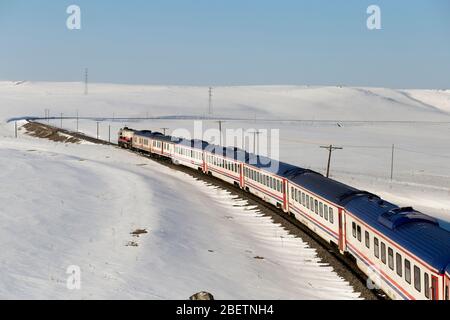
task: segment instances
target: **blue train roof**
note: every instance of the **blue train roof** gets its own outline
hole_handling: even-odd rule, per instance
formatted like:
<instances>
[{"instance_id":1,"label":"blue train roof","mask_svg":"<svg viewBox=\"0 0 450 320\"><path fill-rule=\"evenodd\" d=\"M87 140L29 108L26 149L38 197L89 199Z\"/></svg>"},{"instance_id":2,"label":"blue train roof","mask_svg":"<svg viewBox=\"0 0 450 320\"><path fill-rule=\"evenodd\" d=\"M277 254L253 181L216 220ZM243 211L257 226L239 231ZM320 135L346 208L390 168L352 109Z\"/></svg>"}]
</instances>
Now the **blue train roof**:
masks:
<instances>
[{"instance_id":1,"label":"blue train roof","mask_svg":"<svg viewBox=\"0 0 450 320\"><path fill-rule=\"evenodd\" d=\"M186 146L184 147L189 147L200 150L205 150L209 145L210 144L202 140L196 140L198 139L191 140L179 138L175 139L177 140L173 139L174 140L173 142L179 145Z\"/></svg>"},{"instance_id":2,"label":"blue train roof","mask_svg":"<svg viewBox=\"0 0 450 320\"><path fill-rule=\"evenodd\" d=\"M350 212L376 230L400 245L442 273L450 269L450 232L440 227L436 219L414 210L413 208L401 208L391 203L382 200L382 199L368 195L361 195L351 199L345 206L346 211Z\"/></svg>"},{"instance_id":3,"label":"blue train roof","mask_svg":"<svg viewBox=\"0 0 450 320\"><path fill-rule=\"evenodd\" d=\"M320 174L316 172L309 170L298 171L293 173L289 178L292 182L312 192L329 201L339 205L343 206L348 197L361 192L361 191L357 189L337 181L327 178Z\"/></svg>"},{"instance_id":4,"label":"blue train roof","mask_svg":"<svg viewBox=\"0 0 450 320\"><path fill-rule=\"evenodd\" d=\"M135 134L136 135L138 136L152 138L153 136L153 132L148 130L136 131L132 129L127 129L129 130L133 130Z\"/></svg>"},{"instance_id":5,"label":"blue train roof","mask_svg":"<svg viewBox=\"0 0 450 320\"><path fill-rule=\"evenodd\" d=\"M272 174L287 178L291 172L298 169L302 169L293 165L266 157L260 155L250 154L248 159L247 164Z\"/></svg>"}]
</instances>

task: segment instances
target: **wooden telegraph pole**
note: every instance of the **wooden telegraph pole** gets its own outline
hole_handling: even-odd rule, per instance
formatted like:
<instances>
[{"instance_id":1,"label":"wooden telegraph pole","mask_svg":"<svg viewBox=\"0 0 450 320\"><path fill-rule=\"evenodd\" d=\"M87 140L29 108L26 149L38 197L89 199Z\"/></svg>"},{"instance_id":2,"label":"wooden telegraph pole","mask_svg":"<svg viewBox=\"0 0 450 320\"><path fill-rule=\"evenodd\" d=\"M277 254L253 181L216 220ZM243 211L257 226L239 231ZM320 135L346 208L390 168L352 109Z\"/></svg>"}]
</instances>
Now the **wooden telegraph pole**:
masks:
<instances>
[{"instance_id":1,"label":"wooden telegraph pole","mask_svg":"<svg viewBox=\"0 0 450 320\"><path fill-rule=\"evenodd\" d=\"M329 178L330 174L331 156L333 151L337 150L341 150L344 148L340 147L336 147L332 145L328 145L330 146L322 146L319 148L326 149L330 152L329 153L327 166L327 170L326 177Z\"/></svg>"}]
</instances>

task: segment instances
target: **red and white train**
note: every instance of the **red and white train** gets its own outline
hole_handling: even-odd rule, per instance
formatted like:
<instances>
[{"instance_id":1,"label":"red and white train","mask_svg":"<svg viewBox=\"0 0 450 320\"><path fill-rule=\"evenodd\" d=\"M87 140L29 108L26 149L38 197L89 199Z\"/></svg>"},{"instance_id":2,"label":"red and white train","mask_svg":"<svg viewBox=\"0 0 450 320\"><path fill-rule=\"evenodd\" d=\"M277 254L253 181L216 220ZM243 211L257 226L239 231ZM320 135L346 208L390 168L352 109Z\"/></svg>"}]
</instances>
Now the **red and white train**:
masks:
<instances>
[{"instance_id":1,"label":"red and white train","mask_svg":"<svg viewBox=\"0 0 450 320\"><path fill-rule=\"evenodd\" d=\"M349 255L374 284L392 299L419 300L449 300L450 274L450 232L440 227L436 219L410 208L402 208L383 200L379 197L333 180L313 171L248 153L240 149L223 147L209 144L203 141L181 139L149 131L136 131L125 127L119 131L119 146L125 148L170 159L176 164L186 166L218 178L255 195L293 216L327 242L336 247L341 254Z\"/></svg>"}]
</instances>

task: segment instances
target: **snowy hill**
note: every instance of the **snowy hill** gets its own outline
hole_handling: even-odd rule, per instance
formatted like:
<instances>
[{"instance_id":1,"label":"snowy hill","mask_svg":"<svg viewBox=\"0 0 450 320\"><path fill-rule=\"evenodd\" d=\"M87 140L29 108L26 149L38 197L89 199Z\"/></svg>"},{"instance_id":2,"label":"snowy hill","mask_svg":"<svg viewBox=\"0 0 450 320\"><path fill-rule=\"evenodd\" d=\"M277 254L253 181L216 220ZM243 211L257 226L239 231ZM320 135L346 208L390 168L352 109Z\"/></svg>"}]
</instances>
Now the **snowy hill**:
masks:
<instances>
[{"instance_id":1,"label":"snowy hill","mask_svg":"<svg viewBox=\"0 0 450 320\"><path fill-rule=\"evenodd\" d=\"M277 119L336 120L407 120L450 121L450 91L397 90L377 88L319 87L293 86L251 86L249 87L216 87L213 92L213 109L216 116L240 118ZM53 116L59 116L61 112L65 115L75 115L77 110L84 116L111 116L114 112L117 117L135 117L177 115L205 115L208 111L208 88L202 87L134 86L129 85L89 84L89 96L84 95L84 85L80 83L66 83L0 82L0 90L1 116L34 114L44 116L44 109L51 109Z\"/></svg>"}]
</instances>

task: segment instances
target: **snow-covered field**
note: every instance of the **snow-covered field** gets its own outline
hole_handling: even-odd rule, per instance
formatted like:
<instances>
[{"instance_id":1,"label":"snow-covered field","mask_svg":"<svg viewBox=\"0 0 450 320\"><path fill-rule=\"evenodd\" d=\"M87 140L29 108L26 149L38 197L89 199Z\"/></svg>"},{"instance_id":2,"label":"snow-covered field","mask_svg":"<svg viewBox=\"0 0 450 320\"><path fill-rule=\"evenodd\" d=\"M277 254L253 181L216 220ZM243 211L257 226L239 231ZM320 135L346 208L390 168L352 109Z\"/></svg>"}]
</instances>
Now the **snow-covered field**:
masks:
<instances>
[{"instance_id":1,"label":"snow-covered field","mask_svg":"<svg viewBox=\"0 0 450 320\"><path fill-rule=\"evenodd\" d=\"M1 140L0 155L0 201L3 205L0 211L2 252L0 260L0 298L12 298L151 299L169 298L186 299L195 292L207 289L221 299L245 299L298 298L313 299L354 298L358 295L328 267L320 265L313 249L308 248L300 239L291 237L283 229L222 190L204 184L185 175L124 151L89 144L73 145L28 139L15 140L7 138ZM81 290L70 291L66 287L66 268L73 264L82 269ZM136 238L129 233L139 229L146 229L148 233ZM126 246L130 241L137 243L138 247Z\"/></svg>"},{"instance_id":2,"label":"snow-covered field","mask_svg":"<svg viewBox=\"0 0 450 320\"><path fill-rule=\"evenodd\" d=\"M143 159L113 148L88 145L67 145L25 137L13 138L14 123L5 124L7 119L22 116L44 116L45 109L50 109L50 116L79 116L106 117L204 116L208 109L208 89L200 87L133 86L101 84L91 84L88 96L83 95L83 85L79 83L25 83L0 82L0 159L1 241L7 249L0 256L0 298L185 298L199 290L209 290L219 298L283 298L304 299L327 298L354 298L358 295L328 267L319 266L314 252L299 239L291 238L278 226L247 207L236 206L239 202L223 191ZM441 219L444 226L450 227L450 91L404 90L361 88L272 86L268 87L220 87L214 89L213 111L215 117L232 118L223 124L224 129L280 129L280 160L324 172L327 154L318 146L334 144L345 148L333 154L332 174L334 178L378 194L401 205L412 205ZM109 125L114 139L118 128L127 124L135 128L157 130L166 126L172 132L183 127L192 131L193 120L142 120L130 122L116 121L100 122L100 137L107 138ZM78 264L82 270L82 291L66 290L66 267ZM96 122L82 119L79 123L80 130L96 136ZM395 143L394 181L390 181L391 149ZM150 232L135 239L129 233L141 227ZM203 129L218 128L215 121L202 121ZM63 120L63 126L72 130L76 125L75 120ZM135 240L139 247L128 247L127 242Z\"/></svg>"}]
</instances>

